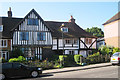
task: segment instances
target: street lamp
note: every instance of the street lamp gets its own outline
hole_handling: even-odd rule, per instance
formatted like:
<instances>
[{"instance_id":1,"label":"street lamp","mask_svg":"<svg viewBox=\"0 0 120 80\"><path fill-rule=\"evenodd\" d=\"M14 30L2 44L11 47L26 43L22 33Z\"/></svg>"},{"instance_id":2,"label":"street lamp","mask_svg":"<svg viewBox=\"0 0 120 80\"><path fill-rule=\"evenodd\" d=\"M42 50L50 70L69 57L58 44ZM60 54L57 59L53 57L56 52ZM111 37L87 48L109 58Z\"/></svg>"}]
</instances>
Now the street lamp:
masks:
<instances>
[{"instance_id":1,"label":"street lamp","mask_svg":"<svg viewBox=\"0 0 120 80\"><path fill-rule=\"evenodd\" d=\"M62 35L63 47L63 66L64 64L64 38L63 34L64 30L63 31L64 24L64 22L61 26Z\"/></svg>"}]
</instances>

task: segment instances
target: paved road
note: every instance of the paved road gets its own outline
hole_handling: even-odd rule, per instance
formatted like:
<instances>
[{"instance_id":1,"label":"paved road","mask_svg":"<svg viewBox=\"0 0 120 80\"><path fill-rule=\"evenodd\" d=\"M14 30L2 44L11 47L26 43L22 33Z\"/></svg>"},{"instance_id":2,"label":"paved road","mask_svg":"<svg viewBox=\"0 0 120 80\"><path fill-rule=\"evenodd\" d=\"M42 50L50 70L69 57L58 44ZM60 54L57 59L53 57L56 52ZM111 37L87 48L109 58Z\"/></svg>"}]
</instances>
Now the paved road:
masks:
<instances>
[{"instance_id":1,"label":"paved road","mask_svg":"<svg viewBox=\"0 0 120 80\"><path fill-rule=\"evenodd\" d=\"M43 74L39 77L38 78L34 78L30 79L31 78L25 79L21 79L24 80L37 80L41 79L46 78L49 80L51 78L118 78L118 66L108 66L104 67L91 69L82 70L74 71L67 72L55 73L51 74L53 73L49 74Z\"/></svg>"},{"instance_id":2,"label":"paved road","mask_svg":"<svg viewBox=\"0 0 120 80\"><path fill-rule=\"evenodd\" d=\"M44 77L44 76L41 78L118 78L118 66L107 66L109 67L105 67L92 69L81 70L68 72L58 73L52 75L54 76L48 76Z\"/></svg>"}]
</instances>

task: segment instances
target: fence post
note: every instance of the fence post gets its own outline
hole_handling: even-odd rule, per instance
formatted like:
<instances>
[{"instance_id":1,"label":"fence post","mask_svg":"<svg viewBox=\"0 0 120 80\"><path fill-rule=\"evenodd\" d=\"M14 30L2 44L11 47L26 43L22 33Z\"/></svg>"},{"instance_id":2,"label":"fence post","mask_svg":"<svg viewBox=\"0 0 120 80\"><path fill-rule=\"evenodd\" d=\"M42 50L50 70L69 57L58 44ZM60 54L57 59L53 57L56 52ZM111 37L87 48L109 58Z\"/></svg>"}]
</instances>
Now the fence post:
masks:
<instances>
[{"instance_id":1,"label":"fence post","mask_svg":"<svg viewBox=\"0 0 120 80\"><path fill-rule=\"evenodd\" d=\"M107 54L106 54L105 58L105 62L107 62L108 61Z\"/></svg>"},{"instance_id":2,"label":"fence post","mask_svg":"<svg viewBox=\"0 0 120 80\"><path fill-rule=\"evenodd\" d=\"M103 62L103 57L101 53L100 57L101 55L101 62Z\"/></svg>"},{"instance_id":3,"label":"fence post","mask_svg":"<svg viewBox=\"0 0 120 80\"><path fill-rule=\"evenodd\" d=\"M80 62L82 65L82 56L80 56Z\"/></svg>"}]
</instances>

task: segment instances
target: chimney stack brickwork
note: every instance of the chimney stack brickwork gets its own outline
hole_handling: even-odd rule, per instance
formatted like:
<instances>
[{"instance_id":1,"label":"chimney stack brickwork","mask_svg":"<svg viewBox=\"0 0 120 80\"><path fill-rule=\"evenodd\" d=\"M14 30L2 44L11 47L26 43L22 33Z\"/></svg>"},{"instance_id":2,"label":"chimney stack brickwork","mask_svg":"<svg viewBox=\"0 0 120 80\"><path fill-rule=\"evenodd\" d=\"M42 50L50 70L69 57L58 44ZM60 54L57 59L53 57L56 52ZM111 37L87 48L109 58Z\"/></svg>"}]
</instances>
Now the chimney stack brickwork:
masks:
<instances>
[{"instance_id":1,"label":"chimney stack brickwork","mask_svg":"<svg viewBox=\"0 0 120 80\"><path fill-rule=\"evenodd\" d=\"M9 7L8 16L10 18L12 18L12 14L11 7Z\"/></svg>"},{"instance_id":2,"label":"chimney stack brickwork","mask_svg":"<svg viewBox=\"0 0 120 80\"><path fill-rule=\"evenodd\" d=\"M71 20L70 18L69 22L75 23L75 20L71 14Z\"/></svg>"}]
</instances>

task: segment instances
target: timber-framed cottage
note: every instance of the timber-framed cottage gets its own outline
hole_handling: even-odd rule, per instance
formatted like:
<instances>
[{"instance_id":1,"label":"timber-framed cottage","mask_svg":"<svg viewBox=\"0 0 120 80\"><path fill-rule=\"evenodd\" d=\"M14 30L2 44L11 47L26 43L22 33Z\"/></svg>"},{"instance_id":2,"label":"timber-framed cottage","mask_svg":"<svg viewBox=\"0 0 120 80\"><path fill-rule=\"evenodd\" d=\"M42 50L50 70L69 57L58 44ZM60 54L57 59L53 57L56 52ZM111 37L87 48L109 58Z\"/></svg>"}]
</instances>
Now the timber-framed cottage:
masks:
<instances>
[{"instance_id":1,"label":"timber-framed cottage","mask_svg":"<svg viewBox=\"0 0 120 80\"><path fill-rule=\"evenodd\" d=\"M36 57L37 59L42 60L46 58L52 57L52 55L59 54L82 54L83 56L87 56L88 53L93 50L97 49L96 46L97 43L96 42L97 38L91 34L80 28L80 26L75 23L75 20L72 15L71 18L68 22L46 21L44 21L38 13L33 9L23 18L18 18L12 17L12 14L11 7L8 12L8 17L1 17L2 21L0 28L0 30L2 25L3 32L2 30L1 32L1 36L2 36L0 40L4 40L5 39L11 42L7 42L9 43L10 49L8 50L6 49L7 51L19 48L24 54L26 58L32 58ZM3 52L3 48L1 48L1 51L0 56L2 56L3 55L2 50ZM9 57L8 55L7 57Z\"/></svg>"}]
</instances>

